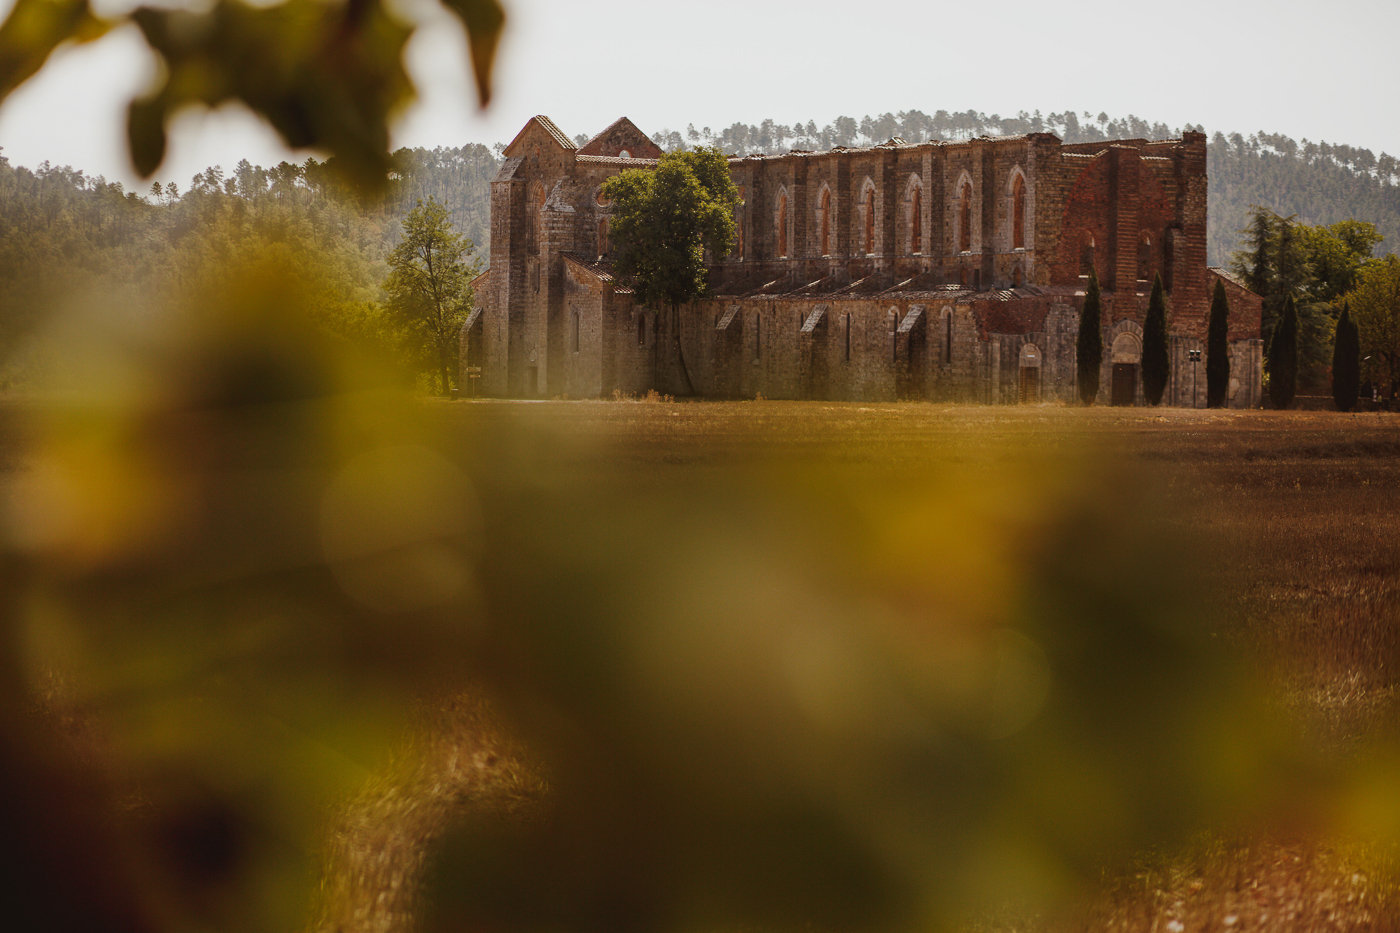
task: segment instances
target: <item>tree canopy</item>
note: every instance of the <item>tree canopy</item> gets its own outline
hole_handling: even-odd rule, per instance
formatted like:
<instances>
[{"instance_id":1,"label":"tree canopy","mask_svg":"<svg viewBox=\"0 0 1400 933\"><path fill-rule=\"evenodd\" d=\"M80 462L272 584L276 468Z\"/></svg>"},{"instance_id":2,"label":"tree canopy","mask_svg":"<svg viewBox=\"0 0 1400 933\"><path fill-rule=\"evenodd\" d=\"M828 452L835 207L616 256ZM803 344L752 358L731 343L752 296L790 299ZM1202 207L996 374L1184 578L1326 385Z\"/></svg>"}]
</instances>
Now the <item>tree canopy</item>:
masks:
<instances>
[{"instance_id":1,"label":"tree canopy","mask_svg":"<svg viewBox=\"0 0 1400 933\"><path fill-rule=\"evenodd\" d=\"M1400 257L1389 255L1367 265L1359 271L1356 286L1345 296L1358 332L1360 354L1363 359L1362 374L1364 378L1382 385L1393 399L1400 390Z\"/></svg>"},{"instance_id":2,"label":"tree canopy","mask_svg":"<svg viewBox=\"0 0 1400 933\"><path fill-rule=\"evenodd\" d=\"M1339 411L1351 411L1358 401L1360 378L1359 336L1356 326L1351 320L1348 306L1344 304L1341 316L1337 322L1332 366L1334 403Z\"/></svg>"},{"instance_id":3,"label":"tree canopy","mask_svg":"<svg viewBox=\"0 0 1400 933\"><path fill-rule=\"evenodd\" d=\"M632 280L639 300L645 303L664 303L673 307L703 295L706 288L705 254L720 258L731 250L735 233L734 212L739 200L724 157L716 148L663 154L654 170L627 169L603 183L603 195L612 201L609 231L610 248L617 271Z\"/></svg>"},{"instance_id":4,"label":"tree canopy","mask_svg":"<svg viewBox=\"0 0 1400 933\"><path fill-rule=\"evenodd\" d=\"M480 264L471 258L473 243L454 229L444 206L432 199L418 203L402 222L403 237L388 257L389 273L384 285L390 308L436 359L440 390L443 395L449 394L459 333L470 311L473 298L471 282L480 272Z\"/></svg>"},{"instance_id":5,"label":"tree canopy","mask_svg":"<svg viewBox=\"0 0 1400 933\"><path fill-rule=\"evenodd\" d=\"M1373 250L1383 240L1373 223L1349 219L1326 225L1308 225L1292 217L1280 217L1263 206L1251 207L1251 219L1244 231L1243 247L1234 252L1230 268L1264 299L1261 333L1266 342L1270 341L1287 301L1293 299L1298 320L1298 356L1297 383L1307 391L1327 391L1332 339L1342 296L1351 288L1363 266L1371 259Z\"/></svg>"},{"instance_id":6,"label":"tree canopy","mask_svg":"<svg viewBox=\"0 0 1400 933\"><path fill-rule=\"evenodd\" d=\"M607 180L602 187L603 196L612 202L609 232L610 250L617 272L630 281L641 304L664 304L670 309L672 342L688 392L690 381L679 338L677 315L679 305L704 295L707 287L706 257L722 257L732 249L736 229L734 214L739 198L723 154L713 147L663 154L654 170L628 169Z\"/></svg>"}]
</instances>

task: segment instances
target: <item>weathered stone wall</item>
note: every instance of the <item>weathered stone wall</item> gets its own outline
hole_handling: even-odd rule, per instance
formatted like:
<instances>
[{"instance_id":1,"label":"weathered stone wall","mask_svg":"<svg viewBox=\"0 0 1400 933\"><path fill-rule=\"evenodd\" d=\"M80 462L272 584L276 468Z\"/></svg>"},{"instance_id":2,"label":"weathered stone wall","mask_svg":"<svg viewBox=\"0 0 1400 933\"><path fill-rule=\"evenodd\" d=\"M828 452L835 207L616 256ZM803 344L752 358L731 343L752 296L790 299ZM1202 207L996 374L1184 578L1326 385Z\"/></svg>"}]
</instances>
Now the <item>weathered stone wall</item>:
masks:
<instances>
[{"instance_id":1,"label":"weathered stone wall","mask_svg":"<svg viewBox=\"0 0 1400 933\"><path fill-rule=\"evenodd\" d=\"M1167 289L1173 363L1168 400L1189 405L1205 391L1186 382L1189 350L1203 341L1213 275L1205 269L1205 144L1201 133L1161 142L1134 140L1066 146L1051 135L911 145L895 141L871 148L730 159L731 172L742 195L737 246L709 270L714 297L671 313L636 307L629 292L612 280L607 263L611 206L601 194L602 182L626 167L650 167L659 151L625 118L579 149L547 119L535 118L511 144L492 190L491 273L482 280L475 331L484 393L519 396L635 394L647 390L718 397L867 399L926 398L998 403L1072 400L1075 396L1075 344L1086 271L1092 263L1104 289L1105 357L1101 401L1112 398L1112 343L1120 334L1120 365L1134 366L1151 279L1160 274ZM1237 398L1257 404L1258 298L1227 279L1232 302L1231 338L1243 365Z\"/></svg>"},{"instance_id":2,"label":"weathered stone wall","mask_svg":"<svg viewBox=\"0 0 1400 933\"><path fill-rule=\"evenodd\" d=\"M1208 294L1212 294L1217 280L1224 285L1229 310L1228 321L1228 336L1231 341L1236 341L1259 337L1261 332L1263 298L1249 290L1224 271L1211 268L1208 275Z\"/></svg>"}]
</instances>

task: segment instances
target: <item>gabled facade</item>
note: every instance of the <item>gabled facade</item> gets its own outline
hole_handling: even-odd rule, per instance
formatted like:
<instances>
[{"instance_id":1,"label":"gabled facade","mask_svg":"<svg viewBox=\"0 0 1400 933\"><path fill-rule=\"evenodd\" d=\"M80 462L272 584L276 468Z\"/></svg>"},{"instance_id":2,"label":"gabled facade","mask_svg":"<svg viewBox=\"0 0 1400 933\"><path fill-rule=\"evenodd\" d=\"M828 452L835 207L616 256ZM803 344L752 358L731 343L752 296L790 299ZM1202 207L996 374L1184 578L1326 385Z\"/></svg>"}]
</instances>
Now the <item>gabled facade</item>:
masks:
<instances>
[{"instance_id":1,"label":"gabled facade","mask_svg":"<svg viewBox=\"0 0 1400 933\"><path fill-rule=\"evenodd\" d=\"M535 117L511 143L492 187L491 265L477 285L478 307L462 334L468 381L480 394L513 397L592 397L648 391L700 396L883 400L917 398L1000 402L1070 400L1075 397L1075 342L1088 270L1095 269L1103 292L1104 355L1101 402L1139 403L1142 322L1153 277L1160 275L1167 290L1172 367L1166 403L1205 405L1204 373L1193 379L1189 350L1203 349L1211 290L1219 273L1206 267L1205 136L1066 145L1050 134L911 145L896 139L874 147L729 159L741 196L736 247L710 267L711 296L682 309L675 334L668 315L638 305L607 262L610 207L599 191L604 180L625 168L649 168L662 153L625 117L579 148L546 117ZM1260 404L1259 299L1231 282L1232 407Z\"/></svg>"}]
</instances>

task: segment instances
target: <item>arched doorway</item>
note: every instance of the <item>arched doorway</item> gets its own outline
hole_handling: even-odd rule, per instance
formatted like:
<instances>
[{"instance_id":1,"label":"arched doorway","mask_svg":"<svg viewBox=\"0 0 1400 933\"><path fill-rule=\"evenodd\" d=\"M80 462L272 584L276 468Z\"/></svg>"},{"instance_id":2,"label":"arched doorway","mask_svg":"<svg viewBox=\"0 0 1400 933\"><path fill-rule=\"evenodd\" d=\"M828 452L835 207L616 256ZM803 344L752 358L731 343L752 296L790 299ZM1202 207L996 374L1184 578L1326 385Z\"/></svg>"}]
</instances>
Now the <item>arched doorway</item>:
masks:
<instances>
[{"instance_id":1,"label":"arched doorway","mask_svg":"<svg viewBox=\"0 0 1400 933\"><path fill-rule=\"evenodd\" d=\"M1020 353L1018 388L1018 401L1022 404L1039 402L1041 397L1041 376L1042 354L1033 342L1022 345Z\"/></svg>"},{"instance_id":2,"label":"arched doorway","mask_svg":"<svg viewBox=\"0 0 1400 933\"><path fill-rule=\"evenodd\" d=\"M1123 332L1114 339L1111 350L1112 371L1111 376L1111 404L1117 406L1123 405L1130 406L1135 405L1139 376L1141 353L1141 342L1138 336L1130 332Z\"/></svg>"}]
</instances>

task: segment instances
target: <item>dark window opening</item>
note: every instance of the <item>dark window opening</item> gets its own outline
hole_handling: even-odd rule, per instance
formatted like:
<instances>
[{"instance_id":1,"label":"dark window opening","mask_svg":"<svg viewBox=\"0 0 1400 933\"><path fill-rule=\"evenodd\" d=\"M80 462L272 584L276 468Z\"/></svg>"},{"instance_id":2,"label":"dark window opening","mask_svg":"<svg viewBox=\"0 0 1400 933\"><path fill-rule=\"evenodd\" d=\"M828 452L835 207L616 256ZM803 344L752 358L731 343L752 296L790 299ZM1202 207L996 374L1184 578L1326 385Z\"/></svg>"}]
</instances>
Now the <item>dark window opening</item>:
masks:
<instances>
[{"instance_id":1,"label":"dark window opening","mask_svg":"<svg viewBox=\"0 0 1400 933\"><path fill-rule=\"evenodd\" d=\"M788 254L787 221L787 200L786 193L780 194L777 217L777 234L778 254L779 258L786 258Z\"/></svg>"},{"instance_id":2,"label":"dark window opening","mask_svg":"<svg viewBox=\"0 0 1400 933\"><path fill-rule=\"evenodd\" d=\"M912 253L917 254L922 253L922 217L921 190L917 185L914 189L911 201L910 248Z\"/></svg>"},{"instance_id":3,"label":"dark window opening","mask_svg":"<svg viewBox=\"0 0 1400 933\"><path fill-rule=\"evenodd\" d=\"M972 246L972 217L971 213L972 203L972 187L970 182L964 182L960 192L959 217L959 250L963 252L971 251Z\"/></svg>"},{"instance_id":4,"label":"dark window opening","mask_svg":"<svg viewBox=\"0 0 1400 933\"><path fill-rule=\"evenodd\" d=\"M1012 202L1012 243L1013 249L1025 249L1025 186L1021 175L1017 174L1013 183Z\"/></svg>"},{"instance_id":5,"label":"dark window opening","mask_svg":"<svg viewBox=\"0 0 1400 933\"><path fill-rule=\"evenodd\" d=\"M820 216L820 256L830 256L830 190L823 189L821 197Z\"/></svg>"},{"instance_id":6,"label":"dark window opening","mask_svg":"<svg viewBox=\"0 0 1400 933\"><path fill-rule=\"evenodd\" d=\"M867 255L875 253L875 192L873 186L866 190L865 205L865 230L864 251Z\"/></svg>"}]
</instances>

